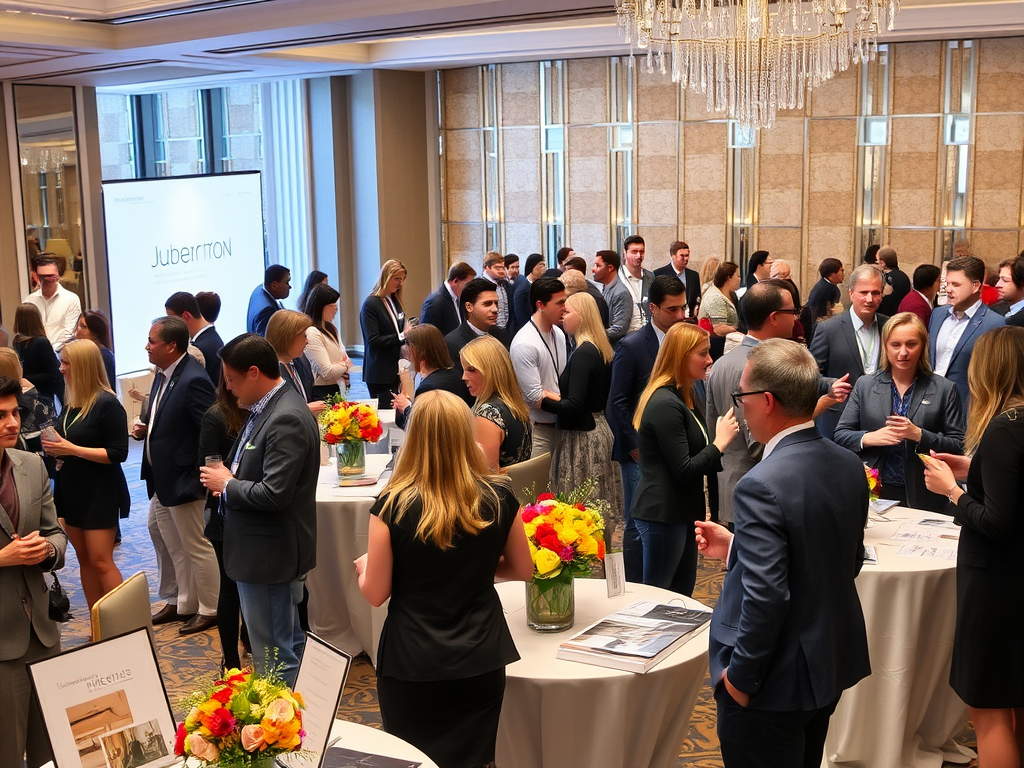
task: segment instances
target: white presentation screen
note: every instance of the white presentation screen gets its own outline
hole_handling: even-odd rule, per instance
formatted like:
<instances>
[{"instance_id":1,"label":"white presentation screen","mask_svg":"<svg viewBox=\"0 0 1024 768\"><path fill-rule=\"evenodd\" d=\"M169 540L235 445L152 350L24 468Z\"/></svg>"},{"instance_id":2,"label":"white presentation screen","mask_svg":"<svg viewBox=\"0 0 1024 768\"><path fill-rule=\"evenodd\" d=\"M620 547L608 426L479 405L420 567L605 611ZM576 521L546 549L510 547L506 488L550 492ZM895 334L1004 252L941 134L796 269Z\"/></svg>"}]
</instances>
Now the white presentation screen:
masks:
<instances>
[{"instance_id":1,"label":"white presentation screen","mask_svg":"<svg viewBox=\"0 0 1024 768\"><path fill-rule=\"evenodd\" d=\"M255 286L262 284L264 271L264 232L260 173L252 172L103 183L103 196L114 347L118 375L140 371L150 365L144 348L152 321L165 314L164 301L175 292L213 291L219 294L223 305L215 326L225 342L245 331L248 299Z\"/></svg>"}]
</instances>

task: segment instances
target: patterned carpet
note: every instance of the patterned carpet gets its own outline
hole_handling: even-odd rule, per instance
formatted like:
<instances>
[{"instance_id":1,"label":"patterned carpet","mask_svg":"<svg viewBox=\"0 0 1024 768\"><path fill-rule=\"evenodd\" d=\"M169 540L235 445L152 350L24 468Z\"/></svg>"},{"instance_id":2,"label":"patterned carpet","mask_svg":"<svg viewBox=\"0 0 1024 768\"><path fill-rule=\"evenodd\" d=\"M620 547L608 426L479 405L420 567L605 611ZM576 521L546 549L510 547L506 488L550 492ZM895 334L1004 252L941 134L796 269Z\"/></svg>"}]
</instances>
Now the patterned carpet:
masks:
<instances>
[{"instance_id":1,"label":"patterned carpet","mask_svg":"<svg viewBox=\"0 0 1024 768\"><path fill-rule=\"evenodd\" d=\"M221 653L215 631L180 637L177 623L156 628L156 644L162 674L176 719L184 718L181 703L184 697L213 678L218 672ZM115 559L124 577L146 570L155 609L163 604L156 594L155 559L146 523L148 510L145 486L138 478L141 458L141 444L132 441L130 457L125 466L133 501L131 518L122 522L123 542L115 551ZM678 765L693 768L722 768L715 728L715 709L710 687L706 684L702 689L692 717L689 735L679 755ZM353 665L338 716L346 720L380 728L375 672L365 656L359 656ZM71 596L73 619L64 626L63 648L75 647L89 641L89 618L79 580L78 567L73 548L69 547L66 567L61 573L61 579ZM712 607L717 600L724 573L719 561L700 562L694 597ZM958 738L959 742L975 747L975 736L969 727Z\"/></svg>"}]
</instances>

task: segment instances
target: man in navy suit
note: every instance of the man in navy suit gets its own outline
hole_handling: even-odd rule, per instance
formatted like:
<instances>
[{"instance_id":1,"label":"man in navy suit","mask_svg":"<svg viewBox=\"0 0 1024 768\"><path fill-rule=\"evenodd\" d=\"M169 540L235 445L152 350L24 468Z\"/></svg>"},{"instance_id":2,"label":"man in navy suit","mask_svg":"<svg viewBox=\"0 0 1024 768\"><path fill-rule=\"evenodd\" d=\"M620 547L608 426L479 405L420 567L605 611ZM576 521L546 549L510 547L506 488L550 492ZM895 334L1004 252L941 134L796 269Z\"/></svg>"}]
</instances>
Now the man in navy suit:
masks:
<instances>
[{"instance_id":1,"label":"man in navy suit","mask_svg":"<svg viewBox=\"0 0 1024 768\"><path fill-rule=\"evenodd\" d=\"M254 289L250 297L247 314L247 331L264 336L270 316L279 309L283 308L281 301L290 295L290 272L287 268L280 265L272 265L265 270L264 283Z\"/></svg>"},{"instance_id":2,"label":"man in navy suit","mask_svg":"<svg viewBox=\"0 0 1024 768\"><path fill-rule=\"evenodd\" d=\"M141 475L150 497L149 529L157 556L161 596L169 602L154 618L154 624L185 621L179 632L184 635L215 627L220 583L219 567L211 544L204 534L205 492L199 480L198 454L200 429L203 417L215 400L215 390L203 366L186 352L189 344L188 326L178 317L164 317L155 321L150 329L146 349L151 363L157 368L148 403L132 436L145 441Z\"/></svg>"},{"instance_id":3,"label":"man in navy suit","mask_svg":"<svg viewBox=\"0 0 1024 768\"><path fill-rule=\"evenodd\" d=\"M639 583L643 580L643 557L639 534L630 515L633 495L640 476L637 433L632 424L633 416L640 397L647 383L661 344L669 328L684 319L686 308L685 288L676 277L659 276L654 279L650 287L649 306L650 321L641 330L622 339L616 347L612 365L609 398L606 416L614 438L612 459L620 464L624 494L624 532L623 547L626 580Z\"/></svg>"},{"instance_id":4,"label":"man in navy suit","mask_svg":"<svg viewBox=\"0 0 1024 768\"><path fill-rule=\"evenodd\" d=\"M1009 304L1009 310L1005 316L1005 324L1024 327L1024 250L1016 258L1006 260L1000 264L999 277L999 287L1001 298Z\"/></svg>"},{"instance_id":5,"label":"man in navy suit","mask_svg":"<svg viewBox=\"0 0 1024 768\"><path fill-rule=\"evenodd\" d=\"M682 241L676 241L670 245L670 263L653 271L655 276L662 276L675 277L683 283L686 289L688 316L694 317L701 293L701 287L698 273L687 266L690 258L690 249L687 243Z\"/></svg>"},{"instance_id":6,"label":"man in navy suit","mask_svg":"<svg viewBox=\"0 0 1024 768\"><path fill-rule=\"evenodd\" d=\"M458 261L450 267L446 281L423 302L421 309L420 323L435 325L443 336L456 329L462 321L464 314L461 309L460 302L461 293L466 284L476 276L476 270L466 262Z\"/></svg>"},{"instance_id":7,"label":"man in navy suit","mask_svg":"<svg viewBox=\"0 0 1024 768\"><path fill-rule=\"evenodd\" d=\"M205 319L193 294L186 292L178 292L171 295L164 304L167 315L181 318L189 329L190 343L202 352L207 373L215 387L219 384L221 364L218 354L223 345L222 340L213 325Z\"/></svg>"},{"instance_id":8,"label":"man in navy suit","mask_svg":"<svg viewBox=\"0 0 1024 768\"><path fill-rule=\"evenodd\" d=\"M1005 319L992 311L982 302L981 295L986 272L985 264L981 259L971 256L965 256L949 260L946 269L946 292L948 304L934 310L929 321L929 333L931 344L931 359L935 373L951 380L956 384L964 409L968 410L970 394L967 379L968 367L975 342L984 332L1005 325Z\"/></svg>"},{"instance_id":9,"label":"man in navy suit","mask_svg":"<svg viewBox=\"0 0 1024 768\"><path fill-rule=\"evenodd\" d=\"M820 437L811 420L819 396L819 368L806 349L789 340L765 340L751 350L735 399L755 440L764 444L764 458L739 481L734 492L735 536L712 522L696 522L698 549L728 562L728 569L711 623L709 652L710 672L718 709L718 733L725 768L818 767L821 762L829 720L843 691L870 674L865 624L855 584L864 556L863 533L868 507L868 490L860 460L852 453Z\"/></svg>"}]
</instances>

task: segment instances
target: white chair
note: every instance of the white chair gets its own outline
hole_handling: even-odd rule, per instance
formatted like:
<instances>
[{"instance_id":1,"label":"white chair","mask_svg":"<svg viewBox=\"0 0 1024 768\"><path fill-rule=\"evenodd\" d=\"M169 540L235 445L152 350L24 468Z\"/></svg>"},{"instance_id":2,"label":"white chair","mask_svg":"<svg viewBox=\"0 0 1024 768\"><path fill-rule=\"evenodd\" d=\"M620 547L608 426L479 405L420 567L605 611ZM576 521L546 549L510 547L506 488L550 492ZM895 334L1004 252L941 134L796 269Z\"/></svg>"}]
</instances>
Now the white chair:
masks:
<instances>
[{"instance_id":1,"label":"white chair","mask_svg":"<svg viewBox=\"0 0 1024 768\"><path fill-rule=\"evenodd\" d=\"M520 503L524 505L531 504L536 500L536 495L548 491L551 459L551 453L547 452L533 458L507 467L508 476L511 481L513 490Z\"/></svg>"},{"instance_id":2,"label":"white chair","mask_svg":"<svg viewBox=\"0 0 1024 768\"><path fill-rule=\"evenodd\" d=\"M115 636L143 627L147 628L152 639L153 631L149 586L145 572L138 572L95 602L91 610L92 642Z\"/></svg>"}]
</instances>

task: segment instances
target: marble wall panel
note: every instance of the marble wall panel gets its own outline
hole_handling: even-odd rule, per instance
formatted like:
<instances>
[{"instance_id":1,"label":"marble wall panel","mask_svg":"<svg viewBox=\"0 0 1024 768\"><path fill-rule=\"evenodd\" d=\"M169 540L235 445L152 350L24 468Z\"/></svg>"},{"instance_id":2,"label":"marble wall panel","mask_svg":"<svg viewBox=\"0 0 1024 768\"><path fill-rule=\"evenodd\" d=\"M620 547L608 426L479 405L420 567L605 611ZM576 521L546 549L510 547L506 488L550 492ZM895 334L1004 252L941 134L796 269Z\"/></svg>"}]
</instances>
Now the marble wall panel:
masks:
<instances>
[{"instance_id":1,"label":"marble wall panel","mask_svg":"<svg viewBox=\"0 0 1024 768\"><path fill-rule=\"evenodd\" d=\"M480 106L480 80L479 67L445 70L443 74L444 111L443 124L448 129L479 127L481 123Z\"/></svg>"},{"instance_id":2,"label":"marble wall panel","mask_svg":"<svg viewBox=\"0 0 1024 768\"><path fill-rule=\"evenodd\" d=\"M1021 185L1022 163L1022 153L1018 147L1018 151L984 151L975 153L974 164L974 184L976 189L1019 189Z\"/></svg>"},{"instance_id":3,"label":"marble wall panel","mask_svg":"<svg viewBox=\"0 0 1024 768\"><path fill-rule=\"evenodd\" d=\"M758 180L760 189L762 193L767 190L801 190L803 183L803 154L770 154L762 151L758 163Z\"/></svg>"},{"instance_id":4,"label":"marble wall panel","mask_svg":"<svg viewBox=\"0 0 1024 768\"><path fill-rule=\"evenodd\" d=\"M853 65L847 71L837 73L831 80L811 91L809 115L813 117L857 115L858 111L858 78L860 70L859 66Z\"/></svg>"},{"instance_id":5,"label":"marble wall panel","mask_svg":"<svg viewBox=\"0 0 1024 768\"><path fill-rule=\"evenodd\" d=\"M638 213L639 223L646 225L666 225L675 226L677 221L678 207L677 190L673 188L668 190L646 189L640 188L637 193Z\"/></svg>"},{"instance_id":6,"label":"marble wall panel","mask_svg":"<svg viewBox=\"0 0 1024 768\"><path fill-rule=\"evenodd\" d=\"M920 153L925 152L936 153L942 141L941 128L941 119L932 117L924 118L898 118L891 119L891 150L894 156L906 153Z\"/></svg>"},{"instance_id":7,"label":"marble wall panel","mask_svg":"<svg viewBox=\"0 0 1024 768\"><path fill-rule=\"evenodd\" d=\"M482 220L482 200L480 191L454 189L449 186L446 191L446 212L448 221L457 222L478 222Z\"/></svg>"},{"instance_id":8,"label":"marble wall panel","mask_svg":"<svg viewBox=\"0 0 1024 768\"><path fill-rule=\"evenodd\" d=\"M707 96L688 88L681 92L682 98L682 119L689 121L722 120L728 117L726 112L717 112L712 109L707 109Z\"/></svg>"},{"instance_id":9,"label":"marble wall panel","mask_svg":"<svg viewBox=\"0 0 1024 768\"><path fill-rule=\"evenodd\" d=\"M892 113L896 115L935 113L942 111L943 81L942 77L943 57L943 42L924 42L922 43L901 43L890 48L891 62L893 69L892 102Z\"/></svg>"},{"instance_id":10,"label":"marble wall panel","mask_svg":"<svg viewBox=\"0 0 1024 768\"><path fill-rule=\"evenodd\" d=\"M588 259L588 264L592 265L594 256L597 251L614 247L608 224L573 223L570 231L569 242L579 255ZM607 221L607 213L604 220Z\"/></svg>"},{"instance_id":11,"label":"marble wall panel","mask_svg":"<svg viewBox=\"0 0 1024 768\"><path fill-rule=\"evenodd\" d=\"M994 268L1004 259L1012 258L1019 253L1022 246L1021 238L1019 230L1001 231L983 231L977 230L970 233L970 240L972 253L982 259L990 266Z\"/></svg>"},{"instance_id":12,"label":"marble wall panel","mask_svg":"<svg viewBox=\"0 0 1024 768\"><path fill-rule=\"evenodd\" d=\"M995 151L1019 151L1024 144L1024 114L1014 114L1010 115L978 115L975 119L975 125L974 148L976 152ZM1018 107L1024 111L1024 100Z\"/></svg>"},{"instance_id":13,"label":"marble wall panel","mask_svg":"<svg viewBox=\"0 0 1024 768\"><path fill-rule=\"evenodd\" d=\"M540 121L539 76L539 65L535 62L524 63L502 64L500 84L501 92L501 117L503 125L538 125Z\"/></svg>"},{"instance_id":14,"label":"marble wall panel","mask_svg":"<svg viewBox=\"0 0 1024 768\"><path fill-rule=\"evenodd\" d=\"M1015 228L1020 226L1021 212L1021 193L1019 187L1015 189L975 190L973 196L972 218L971 222L973 227L980 228Z\"/></svg>"},{"instance_id":15,"label":"marble wall panel","mask_svg":"<svg viewBox=\"0 0 1024 768\"><path fill-rule=\"evenodd\" d=\"M579 192L602 192L607 198L609 186L609 162L607 157L570 157L568 161L568 178L570 195Z\"/></svg>"},{"instance_id":16,"label":"marble wall panel","mask_svg":"<svg viewBox=\"0 0 1024 768\"><path fill-rule=\"evenodd\" d=\"M807 232L807 249L806 258L801 261L807 288L813 285L820 277L818 270L820 263L827 258L838 258L843 262L848 271L854 266L852 257L853 245L853 232L852 227L842 226L809 226Z\"/></svg>"},{"instance_id":17,"label":"marble wall panel","mask_svg":"<svg viewBox=\"0 0 1024 768\"><path fill-rule=\"evenodd\" d=\"M803 217L802 212L803 196L800 189L766 189L762 186L759 192L759 199L757 215L759 224L766 226L800 226Z\"/></svg>"},{"instance_id":18,"label":"marble wall panel","mask_svg":"<svg viewBox=\"0 0 1024 768\"><path fill-rule=\"evenodd\" d=\"M513 223L505 222L504 227L504 242L505 252L521 254L528 254L534 252L540 252L541 248L542 236L541 226L538 222L530 223Z\"/></svg>"},{"instance_id":19,"label":"marble wall panel","mask_svg":"<svg viewBox=\"0 0 1024 768\"><path fill-rule=\"evenodd\" d=\"M507 128L502 130L502 149L504 216L505 222L539 222L541 215L541 183L539 130L535 128Z\"/></svg>"},{"instance_id":20,"label":"marble wall panel","mask_svg":"<svg viewBox=\"0 0 1024 768\"><path fill-rule=\"evenodd\" d=\"M780 117L775 126L771 129L760 131L758 137L758 147L761 158L766 154L781 155L795 155L802 156L804 149L804 129L805 123L804 119L784 118Z\"/></svg>"},{"instance_id":21,"label":"marble wall panel","mask_svg":"<svg viewBox=\"0 0 1024 768\"><path fill-rule=\"evenodd\" d=\"M976 110L980 112L1018 112L1022 110L1021 95L1024 91L1024 37L1000 39L996 38L979 41L979 68L978 72Z\"/></svg>"},{"instance_id":22,"label":"marble wall panel","mask_svg":"<svg viewBox=\"0 0 1024 768\"><path fill-rule=\"evenodd\" d=\"M889 226L911 226L926 227L935 226L937 222L935 209L937 193L935 189L916 189L912 190L891 190L889 204Z\"/></svg>"},{"instance_id":23,"label":"marble wall panel","mask_svg":"<svg viewBox=\"0 0 1024 768\"><path fill-rule=\"evenodd\" d=\"M505 222L539 222L542 218L542 211L541 198L539 189L515 191L506 188L503 201L504 218Z\"/></svg>"},{"instance_id":24,"label":"marble wall panel","mask_svg":"<svg viewBox=\"0 0 1024 768\"><path fill-rule=\"evenodd\" d=\"M569 96L568 122L575 124L604 123L608 121L609 73L609 59L575 59L567 61L567 77Z\"/></svg>"},{"instance_id":25,"label":"marble wall panel","mask_svg":"<svg viewBox=\"0 0 1024 768\"><path fill-rule=\"evenodd\" d=\"M683 221L687 230L692 229L694 225L709 224L724 226L727 221L727 201L725 195L719 192L693 191L685 191L683 195Z\"/></svg>"},{"instance_id":26,"label":"marble wall panel","mask_svg":"<svg viewBox=\"0 0 1024 768\"><path fill-rule=\"evenodd\" d=\"M448 223L445 230L449 264L462 260L472 265L479 272L482 268L482 259L484 252L484 229L482 224L466 224Z\"/></svg>"},{"instance_id":27,"label":"marble wall panel","mask_svg":"<svg viewBox=\"0 0 1024 768\"><path fill-rule=\"evenodd\" d=\"M856 195L851 192L838 192L820 191L812 188L807 197L808 206L807 219L809 225L823 226L839 222L848 223L851 229L855 222L856 212Z\"/></svg>"},{"instance_id":28,"label":"marble wall panel","mask_svg":"<svg viewBox=\"0 0 1024 768\"><path fill-rule=\"evenodd\" d=\"M724 151L714 155L688 155L683 158L682 166L683 186L688 191L710 191L719 193L724 197L727 187L727 159Z\"/></svg>"},{"instance_id":29,"label":"marble wall panel","mask_svg":"<svg viewBox=\"0 0 1024 768\"><path fill-rule=\"evenodd\" d=\"M936 254L936 231L930 229L918 230L896 229L889 229L887 241L896 251L901 264L906 265L913 263L934 263Z\"/></svg>"},{"instance_id":30,"label":"marble wall panel","mask_svg":"<svg viewBox=\"0 0 1024 768\"><path fill-rule=\"evenodd\" d=\"M607 158L609 147L609 131L608 127L572 126L567 129L567 154L568 158L589 157L598 157Z\"/></svg>"},{"instance_id":31,"label":"marble wall panel","mask_svg":"<svg viewBox=\"0 0 1024 768\"><path fill-rule=\"evenodd\" d=\"M679 240L675 226L653 226L640 224L637 228L637 233L644 238L646 247L643 267L652 271L668 263L669 259L668 249L672 242Z\"/></svg>"},{"instance_id":32,"label":"marble wall panel","mask_svg":"<svg viewBox=\"0 0 1024 768\"><path fill-rule=\"evenodd\" d=\"M800 228L777 228L757 227L756 232L756 239L757 249L770 251L773 255L788 260L791 265L802 263L802 232Z\"/></svg>"},{"instance_id":33,"label":"marble wall panel","mask_svg":"<svg viewBox=\"0 0 1024 768\"><path fill-rule=\"evenodd\" d=\"M636 68L637 76L635 96L636 100L637 118L638 122L655 121L676 121L679 107L679 88L671 79L669 74L662 74L656 67L654 72L649 74L644 60L638 59Z\"/></svg>"},{"instance_id":34,"label":"marble wall panel","mask_svg":"<svg viewBox=\"0 0 1024 768\"><path fill-rule=\"evenodd\" d=\"M637 186L638 190L649 189L656 189L661 190L674 189L678 178L677 173L675 158L667 158L663 156L646 156L640 155L637 161Z\"/></svg>"},{"instance_id":35,"label":"marble wall panel","mask_svg":"<svg viewBox=\"0 0 1024 768\"><path fill-rule=\"evenodd\" d=\"M501 130L501 149L503 158L522 159L531 160L539 165L541 152L540 139L540 128L506 128Z\"/></svg>"},{"instance_id":36,"label":"marble wall panel","mask_svg":"<svg viewBox=\"0 0 1024 768\"><path fill-rule=\"evenodd\" d=\"M853 194L856 186L856 170L857 156L854 152L818 153L811 152L809 159L809 169L808 184L813 195L822 192L832 192L848 194Z\"/></svg>"},{"instance_id":37,"label":"marble wall panel","mask_svg":"<svg viewBox=\"0 0 1024 768\"><path fill-rule=\"evenodd\" d=\"M726 242L726 228L724 224L696 224L687 226L680 233L680 238L688 243L691 248L691 267L698 270L704 258L713 256L721 259L725 252Z\"/></svg>"},{"instance_id":38,"label":"marble wall panel","mask_svg":"<svg viewBox=\"0 0 1024 768\"><path fill-rule=\"evenodd\" d=\"M674 160L678 152L678 123L639 123L636 129L636 151L639 157L670 157Z\"/></svg>"},{"instance_id":39,"label":"marble wall panel","mask_svg":"<svg viewBox=\"0 0 1024 768\"><path fill-rule=\"evenodd\" d=\"M479 160L481 151L481 133L477 130L449 130L443 132L443 142L445 158L449 160Z\"/></svg>"},{"instance_id":40,"label":"marble wall panel","mask_svg":"<svg viewBox=\"0 0 1024 768\"><path fill-rule=\"evenodd\" d=\"M703 155L724 155L728 145L728 122L716 122L714 123L686 123L681 126L681 153L688 157Z\"/></svg>"}]
</instances>

